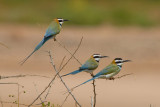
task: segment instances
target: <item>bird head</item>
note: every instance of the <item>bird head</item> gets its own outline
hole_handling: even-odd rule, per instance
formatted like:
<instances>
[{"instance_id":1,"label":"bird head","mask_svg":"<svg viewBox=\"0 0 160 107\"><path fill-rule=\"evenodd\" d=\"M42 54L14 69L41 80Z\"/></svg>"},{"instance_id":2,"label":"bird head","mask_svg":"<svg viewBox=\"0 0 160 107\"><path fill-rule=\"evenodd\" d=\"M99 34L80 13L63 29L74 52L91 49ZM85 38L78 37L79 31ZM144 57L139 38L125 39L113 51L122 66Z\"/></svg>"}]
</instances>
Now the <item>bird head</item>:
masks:
<instances>
[{"instance_id":1,"label":"bird head","mask_svg":"<svg viewBox=\"0 0 160 107\"><path fill-rule=\"evenodd\" d=\"M124 60L121 58L115 58L112 62L112 64L115 64L119 66L123 66L121 65L125 62L130 62L132 60Z\"/></svg>"},{"instance_id":2,"label":"bird head","mask_svg":"<svg viewBox=\"0 0 160 107\"><path fill-rule=\"evenodd\" d=\"M95 61L99 62L101 58L105 58L109 56L103 56L99 54L93 54L91 57L95 59Z\"/></svg>"},{"instance_id":3,"label":"bird head","mask_svg":"<svg viewBox=\"0 0 160 107\"><path fill-rule=\"evenodd\" d=\"M65 21L70 21L65 19L59 18L57 18L53 20L57 21L56 22L60 24L61 27L63 23Z\"/></svg>"}]
</instances>

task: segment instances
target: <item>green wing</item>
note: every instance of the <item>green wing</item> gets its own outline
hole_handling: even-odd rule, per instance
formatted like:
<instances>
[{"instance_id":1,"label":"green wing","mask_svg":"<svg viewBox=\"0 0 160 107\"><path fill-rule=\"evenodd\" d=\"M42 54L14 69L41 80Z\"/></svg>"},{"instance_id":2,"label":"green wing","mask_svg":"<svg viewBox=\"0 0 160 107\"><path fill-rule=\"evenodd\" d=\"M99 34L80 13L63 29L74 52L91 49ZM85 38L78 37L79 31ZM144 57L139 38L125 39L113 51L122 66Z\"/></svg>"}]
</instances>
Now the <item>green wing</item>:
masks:
<instances>
[{"instance_id":1,"label":"green wing","mask_svg":"<svg viewBox=\"0 0 160 107\"><path fill-rule=\"evenodd\" d=\"M48 27L46 31L46 33L44 37L46 38L57 34L60 32L60 25L54 21L52 21Z\"/></svg>"},{"instance_id":2,"label":"green wing","mask_svg":"<svg viewBox=\"0 0 160 107\"><path fill-rule=\"evenodd\" d=\"M102 70L94 76L96 77L101 75L105 75L110 74L115 72L119 72L120 70L118 66L113 64L111 64L109 65Z\"/></svg>"},{"instance_id":3,"label":"green wing","mask_svg":"<svg viewBox=\"0 0 160 107\"><path fill-rule=\"evenodd\" d=\"M98 62L97 62L94 60L90 58L91 59L88 59L85 63L85 65L84 63L80 69L84 69L93 70L97 68L98 66Z\"/></svg>"}]
</instances>

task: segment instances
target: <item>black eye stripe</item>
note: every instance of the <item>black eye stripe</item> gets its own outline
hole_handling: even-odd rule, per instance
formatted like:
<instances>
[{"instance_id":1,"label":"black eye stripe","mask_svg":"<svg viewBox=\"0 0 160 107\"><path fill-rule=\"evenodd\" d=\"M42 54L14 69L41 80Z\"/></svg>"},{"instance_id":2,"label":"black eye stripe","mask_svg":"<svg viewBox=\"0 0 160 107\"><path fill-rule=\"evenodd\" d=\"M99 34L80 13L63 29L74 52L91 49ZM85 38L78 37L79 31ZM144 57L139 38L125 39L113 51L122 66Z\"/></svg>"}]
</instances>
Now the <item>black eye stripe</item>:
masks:
<instances>
[{"instance_id":1,"label":"black eye stripe","mask_svg":"<svg viewBox=\"0 0 160 107\"><path fill-rule=\"evenodd\" d=\"M100 56L94 56L94 58L100 58Z\"/></svg>"},{"instance_id":2,"label":"black eye stripe","mask_svg":"<svg viewBox=\"0 0 160 107\"><path fill-rule=\"evenodd\" d=\"M59 22L63 22L63 20L58 20Z\"/></svg>"},{"instance_id":3,"label":"black eye stripe","mask_svg":"<svg viewBox=\"0 0 160 107\"><path fill-rule=\"evenodd\" d=\"M117 61L119 62L115 62L118 63L123 63L121 61Z\"/></svg>"}]
</instances>

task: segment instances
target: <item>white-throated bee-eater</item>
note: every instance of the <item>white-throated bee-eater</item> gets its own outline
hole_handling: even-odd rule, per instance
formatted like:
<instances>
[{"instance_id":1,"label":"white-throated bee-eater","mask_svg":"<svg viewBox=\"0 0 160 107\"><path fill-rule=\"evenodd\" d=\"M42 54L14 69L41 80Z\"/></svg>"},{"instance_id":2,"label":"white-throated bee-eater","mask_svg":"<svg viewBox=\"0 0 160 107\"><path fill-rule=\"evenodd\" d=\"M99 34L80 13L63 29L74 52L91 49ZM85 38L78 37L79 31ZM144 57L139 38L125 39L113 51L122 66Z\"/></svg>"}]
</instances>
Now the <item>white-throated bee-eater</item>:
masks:
<instances>
[{"instance_id":1,"label":"white-throated bee-eater","mask_svg":"<svg viewBox=\"0 0 160 107\"><path fill-rule=\"evenodd\" d=\"M54 38L52 39L57 40L55 38L57 34L59 34L61 30L62 25L64 21L69 21L61 18L55 18L57 19L53 19L53 21L52 21L47 29L43 39L35 48L32 53L23 60L21 64L22 65L25 63L30 56L43 46L44 43L50 39Z\"/></svg>"},{"instance_id":2,"label":"white-throated bee-eater","mask_svg":"<svg viewBox=\"0 0 160 107\"><path fill-rule=\"evenodd\" d=\"M107 79L114 78L112 77L116 75L121 71L122 65L124 62L129 62L132 60L122 60L122 58L116 58L111 62L112 63L105 67L105 68L95 75L94 76L94 77L86 81L81 84L76 86L73 88L72 89L72 90L88 82L98 78L105 79Z\"/></svg>"},{"instance_id":3,"label":"white-throated bee-eater","mask_svg":"<svg viewBox=\"0 0 160 107\"><path fill-rule=\"evenodd\" d=\"M107 56L103 56L99 54L93 54L79 69L70 73L63 75L60 77L66 76L72 74L73 75L81 72L84 71L88 73L91 73L92 74L94 70L98 67L100 59L102 58L109 57Z\"/></svg>"}]
</instances>

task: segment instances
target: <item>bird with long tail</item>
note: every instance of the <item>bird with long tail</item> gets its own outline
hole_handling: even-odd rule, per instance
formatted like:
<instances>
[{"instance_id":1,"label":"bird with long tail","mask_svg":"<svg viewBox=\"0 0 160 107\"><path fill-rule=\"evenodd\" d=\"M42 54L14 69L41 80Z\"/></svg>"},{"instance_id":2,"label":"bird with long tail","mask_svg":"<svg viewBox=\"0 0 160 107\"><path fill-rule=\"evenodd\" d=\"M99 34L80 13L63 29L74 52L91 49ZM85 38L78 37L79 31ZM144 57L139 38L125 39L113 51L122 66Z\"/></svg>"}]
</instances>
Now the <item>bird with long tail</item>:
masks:
<instances>
[{"instance_id":1,"label":"bird with long tail","mask_svg":"<svg viewBox=\"0 0 160 107\"><path fill-rule=\"evenodd\" d=\"M100 59L103 58L109 57L107 56L103 56L99 54L93 54L79 69L67 74L60 76L63 77L69 75L73 75L81 72L84 71L91 74L92 75L94 70L98 67Z\"/></svg>"},{"instance_id":2,"label":"bird with long tail","mask_svg":"<svg viewBox=\"0 0 160 107\"><path fill-rule=\"evenodd\" d=\"M55 38L57 34L59 34L61 30L62 25L64 21L69 21L61 18L55 18L57 19L53 19L53 21L52 21L47 29L43 39L35 48L31 54L24 59L21 63L22 66L28 59L29 58L38 50L44 45L44 43L50 39L52 39L53 38L56 42L56 38Z\"/></svg>"},{"instance_id":3,"label":"bird with long tail","mask_svg":"<svg viewBox=\"0 0 160 107\"><path fill-rule=\"evenodd\" d=\"M129 62L132 60L122 60L122 58L116 58L111 62L112 63L105 67L105 68L95 75L94 76L94 77L76 86L71 89L73 92L73 88L74 89L86 83L96 79L114 79L115 74L116 75L121 71L122 65L124 62Z\"/></svg>"}]
</instances>

